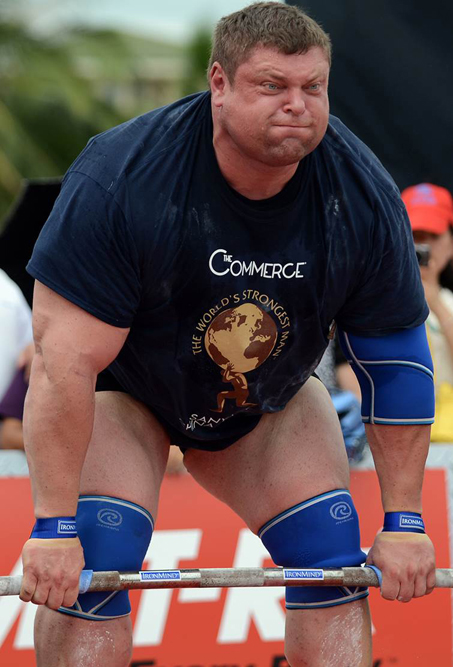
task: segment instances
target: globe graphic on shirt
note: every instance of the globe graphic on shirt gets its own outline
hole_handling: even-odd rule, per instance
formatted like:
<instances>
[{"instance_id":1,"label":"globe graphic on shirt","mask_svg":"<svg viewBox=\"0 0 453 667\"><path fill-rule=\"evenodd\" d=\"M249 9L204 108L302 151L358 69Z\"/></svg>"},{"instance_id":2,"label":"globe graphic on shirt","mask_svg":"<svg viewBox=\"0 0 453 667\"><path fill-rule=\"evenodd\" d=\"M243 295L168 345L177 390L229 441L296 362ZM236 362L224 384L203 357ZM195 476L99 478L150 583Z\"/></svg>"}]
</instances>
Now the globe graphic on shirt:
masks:
<instances>
[{"instance_id":1,"label":"globe graphic on shirt","mask_svg":"<svg viewBox=\"0 0 453 667\"><path fill-rule=\"evenodd\" d=\"M274 347L277 337L277 328L271 316L253 304L246 303L222 312L211 323L205 334L205 346L208 353L215 363L223 369L229 368L232 372L246 373L257 368L268 358Z\"/></svg>"}]
</instances>

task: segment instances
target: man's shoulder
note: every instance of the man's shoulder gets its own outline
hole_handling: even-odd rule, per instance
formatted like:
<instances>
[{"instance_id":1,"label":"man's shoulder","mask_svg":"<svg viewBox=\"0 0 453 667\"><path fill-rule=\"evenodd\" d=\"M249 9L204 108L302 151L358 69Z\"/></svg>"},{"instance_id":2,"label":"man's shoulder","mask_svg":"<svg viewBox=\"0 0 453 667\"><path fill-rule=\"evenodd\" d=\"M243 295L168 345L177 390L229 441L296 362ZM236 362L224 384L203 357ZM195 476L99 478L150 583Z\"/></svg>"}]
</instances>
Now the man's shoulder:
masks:
<instances>
[{"instance_id":1,"label":"man's shoulder","mask_svg":"<svg viewBox=\"0 0 453 667\"><path fill-rule=\"evenodd\" d=\"M329 123L323 143L323 148L331 153L334 160L335 165L343 165L348 172L353 175L358 186L372 192L378 197L384 196L402 207L399 190L391 176L371 149L336 117L332 115L329 118Z\"/></svg>"},{"instance_id":2,"label":"man's shoulder","mask_svg":"<svg viewBox=\"0 0 453 667\"><path fill-rule=\"evenodd\" d=\"M172 155L178 145L184 146L188 136L192 134L210 111L209 93L205 92L191 95L168 105L153 110L140 116L133 118L90 139L86 147L73 163L68 172L79 172L93 179L112 194L116 191L120 182L126 177L144 165L150 164L160 155L168 153Z\"/></svg>"}]
</instances>

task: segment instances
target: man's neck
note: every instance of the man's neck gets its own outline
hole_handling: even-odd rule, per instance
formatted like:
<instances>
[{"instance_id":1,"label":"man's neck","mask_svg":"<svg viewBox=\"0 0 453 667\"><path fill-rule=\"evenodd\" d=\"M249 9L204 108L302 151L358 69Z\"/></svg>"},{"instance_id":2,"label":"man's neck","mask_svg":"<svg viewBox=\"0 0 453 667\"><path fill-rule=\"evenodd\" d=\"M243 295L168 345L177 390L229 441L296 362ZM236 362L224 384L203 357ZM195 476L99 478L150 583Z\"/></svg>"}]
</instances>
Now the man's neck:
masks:
<instances>
[{"instance_id":1,"label":"man's neck","mask_svg":"<svg viewBox=\"0 0 453 667\"><path fill-rule=\"evenodd\" d=\"M229 185L240 194L252 200L258 200L267 199L274 196L280 192L296 172L299 163L281 167L272 167L244 156L234 145L231 141L225 140L214 130L213 146L221 173Z\"/></svg>"}]
</instances>

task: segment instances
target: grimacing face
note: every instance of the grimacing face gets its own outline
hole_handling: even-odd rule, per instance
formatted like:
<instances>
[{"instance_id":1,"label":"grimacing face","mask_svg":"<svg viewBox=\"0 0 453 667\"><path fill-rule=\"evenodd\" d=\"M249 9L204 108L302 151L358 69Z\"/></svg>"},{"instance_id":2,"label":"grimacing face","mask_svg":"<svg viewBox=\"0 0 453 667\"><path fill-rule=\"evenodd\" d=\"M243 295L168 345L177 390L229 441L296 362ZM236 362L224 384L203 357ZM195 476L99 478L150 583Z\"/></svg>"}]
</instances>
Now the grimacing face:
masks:
<instances>
[{"instance_id":1,"label":"grimacing face","mask_svg":"<svg viewBox=\"0 0 453 667\"><path fill-rule=\"evenodd\" d=\"M294 164L316 148L323 138L328 124L329 106L327 90L328 86L329 64L325 52L319 47L310 48L306 53L286 55L273 48L257 46L246 60L238 66L232 86L220 65L215 62L211 71L212 102L217 111L217 119L225 141L229 141L232 147L246 158L276 167Z\"/></svg>"}]
</instances>

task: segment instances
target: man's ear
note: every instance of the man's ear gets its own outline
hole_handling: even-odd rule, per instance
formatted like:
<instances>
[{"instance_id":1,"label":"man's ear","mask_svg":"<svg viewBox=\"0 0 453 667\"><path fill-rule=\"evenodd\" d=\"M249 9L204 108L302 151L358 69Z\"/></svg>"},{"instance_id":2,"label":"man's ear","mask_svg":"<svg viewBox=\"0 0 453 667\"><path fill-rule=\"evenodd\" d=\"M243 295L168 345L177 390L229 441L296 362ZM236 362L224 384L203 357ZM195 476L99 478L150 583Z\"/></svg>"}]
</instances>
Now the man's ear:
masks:
<instances>
[{"instance_id":1,"label":"man's ear","mask_svg":"<svg viewBox=\"0 0 453 667\"><path fill-rule=\"evenodd\" d=\"M212 66L210 73L210 84L212 101L215 107L220 107L223 105L225 93L230 86L227 76L220 64L216 61Z\"/></svg>"}]
</instances>

